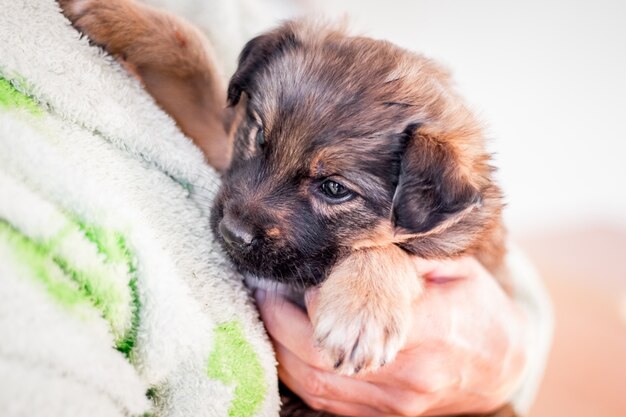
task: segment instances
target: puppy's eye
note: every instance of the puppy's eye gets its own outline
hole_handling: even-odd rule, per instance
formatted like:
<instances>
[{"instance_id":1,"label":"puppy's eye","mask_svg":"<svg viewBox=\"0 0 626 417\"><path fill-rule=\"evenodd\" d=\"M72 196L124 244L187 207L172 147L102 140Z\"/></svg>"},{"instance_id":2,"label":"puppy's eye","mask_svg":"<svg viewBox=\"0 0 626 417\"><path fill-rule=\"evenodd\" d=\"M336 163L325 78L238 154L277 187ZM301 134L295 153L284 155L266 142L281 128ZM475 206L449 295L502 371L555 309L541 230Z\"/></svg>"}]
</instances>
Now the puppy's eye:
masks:
<instances>
[{"instance_id":1,"label":"puppy's eye","mask_svg":"<svg viewBox=\"0 0 626 417\"><path fill-rule=\"evenodd\" d=\"M354 195L353 192L341 184L335 181L331 180L325 180L320 186L320 191L328 198L333 202L343 202L349 200Z\"/></svg>"},{"instance_id":2,"label":"puppy's eye","mask_svg":"<svg viewBox=\"0 0 626 417\"><path fill-rule=\"evenodd\" d=\"M265 140L264 133L262 127L259 127L256 134L255 138L256 142L259 147L264 147L265 143L266 143Z\"/></svg>"}]
</instances>

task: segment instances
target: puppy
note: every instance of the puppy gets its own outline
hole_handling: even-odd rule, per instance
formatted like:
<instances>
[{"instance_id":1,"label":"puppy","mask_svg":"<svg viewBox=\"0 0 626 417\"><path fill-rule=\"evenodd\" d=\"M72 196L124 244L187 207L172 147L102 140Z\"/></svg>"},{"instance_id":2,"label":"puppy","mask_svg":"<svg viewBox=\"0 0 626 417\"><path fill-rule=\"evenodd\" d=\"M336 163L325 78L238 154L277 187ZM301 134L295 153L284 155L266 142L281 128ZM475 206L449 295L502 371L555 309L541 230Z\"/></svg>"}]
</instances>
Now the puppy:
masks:
<instances>
[{"instance_id":1,"label":"puppy","mask_svg":"<svg viewBox=\"0 0 626 417\"><path fill-rule=\"evenodd\" d=\"M410 322L411 305L422 292L422 283L410 257L447 258L472 254L505 285L503 261L505 232L501 222L502 194L494 180L480 124L453 88L449 75L432 61L386 42L346 34L343 30L304 21L289 22L250 41L241 52L238 68L226 90L229 110L225 111L220 101L224 96L206 44L196 31L179 19L126 0L59 0L67 16L94 41L122 58L136 71L150 93L207 152L209 161L222 170L228 165L223 156L233 152L210 221L224 249L245 275L281 283L300 293L312 286L320 286L319 306L313 321L317 342L342 374L369 372L392 361L405 341ZM508 407L499 412L498 416L513 415Z\"/></svg>"},{"instance_id":2,"label":"puppy","mask_svg":"<svg viewBox=\"0 0 626 417\"><path fill-rule=\"evenodd\" d=\"M246 274L303 287L321 285L319 304L313 323L318 343L330 357L338 371L349 374L374 370L392 360L406 339L412 302L419 296L422 286L409 255L427 258L447 258L469 253L477 256L494 273L500 269L504 252L501 192L492 179L492 171L479 124L451 86L449 76L432 61L382 41L345 35L342 31L304 22L292 22L250 41L241 54L239 66L228 87L229 105L236 106L245 94L246 118L240 123L234 143L233 158L214 209L212 223L228 254Z\"/></svg>"}]
</instances>

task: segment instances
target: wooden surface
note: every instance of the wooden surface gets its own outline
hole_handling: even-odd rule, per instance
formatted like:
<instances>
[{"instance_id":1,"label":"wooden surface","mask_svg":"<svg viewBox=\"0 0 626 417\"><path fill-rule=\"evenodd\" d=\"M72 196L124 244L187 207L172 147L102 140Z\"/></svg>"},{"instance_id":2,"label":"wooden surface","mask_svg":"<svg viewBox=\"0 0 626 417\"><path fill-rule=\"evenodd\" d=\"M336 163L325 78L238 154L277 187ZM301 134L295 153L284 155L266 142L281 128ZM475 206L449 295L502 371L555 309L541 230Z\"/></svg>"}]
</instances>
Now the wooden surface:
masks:
<instances>
[{"instance_id":1,"label":"wooden surface","mask_svg":"<svg viewBox=\"0 0 626 417\"><path fill-rule=\"evenodd\" d=\"M555 338L545 378L530 417L626 417L626 231L610 227L586 227L565 232L547 232L540 235L521 237L516 239L533 261L544 279L553 298L556 320Z\"/></svg>"}]
</instances>

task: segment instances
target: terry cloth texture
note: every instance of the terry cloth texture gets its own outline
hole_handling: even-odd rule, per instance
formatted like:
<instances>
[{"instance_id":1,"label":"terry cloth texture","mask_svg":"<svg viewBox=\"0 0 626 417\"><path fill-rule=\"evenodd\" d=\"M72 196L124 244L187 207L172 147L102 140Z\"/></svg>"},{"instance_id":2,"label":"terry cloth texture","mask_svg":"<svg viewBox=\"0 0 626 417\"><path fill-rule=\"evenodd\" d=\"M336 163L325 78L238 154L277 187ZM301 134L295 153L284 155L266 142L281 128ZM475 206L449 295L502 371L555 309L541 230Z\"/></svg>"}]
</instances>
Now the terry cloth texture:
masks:
<instances>
[{"instance_id":1,"label":"terry cloth texture","mask_svg":"<svg viewBox=\"0 0 626 417\"><path fill-rule=\"evenodd\" d=\"M240 278L223 258L209 231L208 211L219 183L216 173L204 162L202 154L132 78L112 59L73 29L54 0L0 0L0 239L0 416L194 416L229 417L278 416L279 404L274 356L263 328Z\"/></svg>"}]
</instances>

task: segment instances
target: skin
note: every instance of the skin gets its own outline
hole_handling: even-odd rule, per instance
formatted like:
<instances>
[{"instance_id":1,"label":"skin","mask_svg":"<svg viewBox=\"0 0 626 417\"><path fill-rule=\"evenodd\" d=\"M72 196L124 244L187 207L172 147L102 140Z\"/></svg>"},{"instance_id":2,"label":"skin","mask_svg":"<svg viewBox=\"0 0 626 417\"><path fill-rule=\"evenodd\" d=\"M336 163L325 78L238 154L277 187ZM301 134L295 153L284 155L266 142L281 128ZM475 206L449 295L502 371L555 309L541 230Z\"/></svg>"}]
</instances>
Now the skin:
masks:
<instances>
[{"instance_id":1,"label":"skin","mask_svg":"<svg viewBox=\"0 0 626 417\"><path fill-rule=\"evenodd\" d=\"M259 290L255 294L262 318L274 344L279 364L278 371L280 379L312 408L346 416L432 416L491 411L507 401L521 379L526 359L524 350L527 333L527 319L522 311L504 292L478 261L471 257L437 262L415 258L417 269L426 281L425 292L413 305L413 320L408 340L394 362L373 373L348 377L334 373L331 361L316 348L310 318L317 308L318 294L315 288L305 294L308 314L278 295Z\"/></svg>"}]
</instances>

